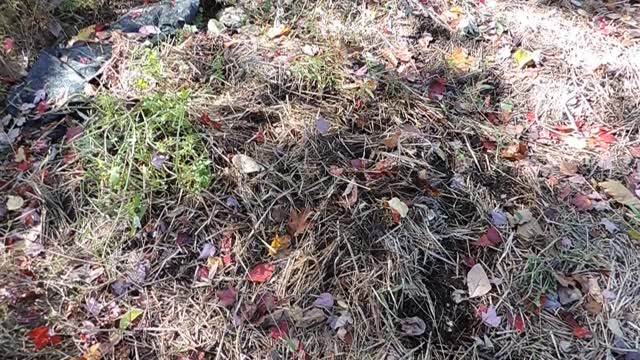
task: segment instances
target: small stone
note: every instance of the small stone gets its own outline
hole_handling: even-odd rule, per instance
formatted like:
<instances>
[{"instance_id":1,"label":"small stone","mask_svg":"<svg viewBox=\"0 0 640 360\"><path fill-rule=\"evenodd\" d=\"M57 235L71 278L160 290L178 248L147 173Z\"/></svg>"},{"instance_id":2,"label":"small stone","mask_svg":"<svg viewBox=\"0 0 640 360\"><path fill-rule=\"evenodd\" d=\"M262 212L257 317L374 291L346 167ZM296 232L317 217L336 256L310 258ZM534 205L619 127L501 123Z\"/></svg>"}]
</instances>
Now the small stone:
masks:
<instances>
[{"instance_id":1,"label":"small stone","mask_svg":"<svg viewBox=\"0 0 640 360\"><path fill-rule=\"evenodd\" d=\"M225 26L229 28L236 29L240 28L245 24L247 17L245 13L242 9L235 7L227 7L219 12L217 16L218 20Z\"/></svg>"},{"instance_id":2,"label":"small stone","mask_svg":"<svg viewBox=\"0 0 640 360\"><path fill-rule=\"evenodd\" d=\"M217 37L221 35L224 31L224 24L223 24L219 21L215 19L210 19L208 22L207 27L207 31L209 35L213 37Z\"/></svg>"}]
</instances>

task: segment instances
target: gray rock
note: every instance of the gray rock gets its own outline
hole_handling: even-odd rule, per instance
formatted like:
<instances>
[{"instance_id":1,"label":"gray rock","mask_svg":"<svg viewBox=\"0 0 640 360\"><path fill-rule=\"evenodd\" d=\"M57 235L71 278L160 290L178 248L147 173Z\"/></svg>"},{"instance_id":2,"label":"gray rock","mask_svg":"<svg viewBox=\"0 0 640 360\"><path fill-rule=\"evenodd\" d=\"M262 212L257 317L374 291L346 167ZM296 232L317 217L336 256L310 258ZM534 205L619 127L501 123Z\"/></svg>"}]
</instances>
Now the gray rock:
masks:
<instances>
[{"instance_id":1,"label":"gray rock","mask_svg":"<svg viewBox=\"0 0 640 360\"><path fill-rule=\"evenodd\" d=\"M214 37L220 36L224 31L225 30L225 26L219 21L215 19L210 19L208 22L207 26L207 30L208 34Z\"/></svg>"},{"instance_id":2,"label":"gray rock","mask_svg":"<svg viewBox=\"0 0 640 360\"><path fill-rule=\"evenodd\" d=\"M229 28L236 29L242 27L245 23L247 19L247 16L243 9L236 7L227 7L219 12L216 16L221 23L225 26Z\"/></svg>"}]
</instances>

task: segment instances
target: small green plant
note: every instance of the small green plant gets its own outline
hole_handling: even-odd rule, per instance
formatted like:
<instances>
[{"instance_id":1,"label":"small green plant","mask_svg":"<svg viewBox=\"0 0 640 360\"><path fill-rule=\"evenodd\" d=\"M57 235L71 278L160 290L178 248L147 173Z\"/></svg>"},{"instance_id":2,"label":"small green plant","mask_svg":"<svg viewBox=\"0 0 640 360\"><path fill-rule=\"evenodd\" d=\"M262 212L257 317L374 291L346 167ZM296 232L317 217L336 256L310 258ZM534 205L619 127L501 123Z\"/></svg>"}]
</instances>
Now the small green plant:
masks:
<instances>
[{"instance_id":1,"label":"small green plant","mask_svg":"<svg viewBox=\"0 0 640 360\"><path fill-rule=\"evenodd\" d=\"M322 92L323 91L334 87L338 82L338 77L335 69L336 63L330 53L324 53L324 54L308 57L305 58L295 63L292 67L292 74L303 83Z\"/></svg>"},{"instance_id":2,"label":"small green plant","mask_svg":"<svg viewBox=\"0 0 640 360\"><path fill-rule=\"evenodd\" d=\"M115 210L120 214L127 214L133 229L140 228L146 209L146 204L155 197L180 193L196 195L210 186L212 179L210 157L202 140L188 117L188 109L189 92L184 91L177 94L155 94L143 99L131 109L127 108L123 102L108 95L101 95L98 99L94 120L89 123L83 137L74 142L76 151L84 162L83 166L86 173L86 179L83 184L86 194L95 201L103 211L109 213Z\"/></svg>"},{"instance_id":3,"label":"small green plant","mask_svg":"<svg viewBox=\"0 0 640 360\"><path fill-rule=\"evenodd\" d=\"M539 299L543 294L556 289L556 281L554 277L554 270L547 263L544 259L538 256L533 255L528 257L525 266L525 270L520 277L519 281L526 290L525 296L535 299Z\"/></svg>"},{"instance_id":4,"label":"small green plant","mask_svg":"<svg viewBox=\"0 0 640 360\"><path fill-rule=\"evenodd\" d=\"M217 81L222 82L225 80L224 69L224 56L220 54L219 53L212 61L211 65L212 75L212 79L216 80Z\"/></svg>"}]
</instances>

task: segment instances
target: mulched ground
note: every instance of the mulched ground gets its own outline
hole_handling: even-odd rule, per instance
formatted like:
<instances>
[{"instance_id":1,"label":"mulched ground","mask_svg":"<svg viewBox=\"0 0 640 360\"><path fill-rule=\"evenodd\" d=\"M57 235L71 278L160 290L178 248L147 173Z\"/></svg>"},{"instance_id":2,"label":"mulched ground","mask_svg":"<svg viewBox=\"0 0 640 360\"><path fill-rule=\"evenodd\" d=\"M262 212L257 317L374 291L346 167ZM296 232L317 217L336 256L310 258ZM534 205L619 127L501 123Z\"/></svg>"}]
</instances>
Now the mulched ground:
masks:
<instances>
[{"instance_id":1,"label":"mulched ground","mask_svg":"<svg viewBox=\"0 0 640 360\"><path fill-rule=\"evenodd\" d=\"M152 134L147 158L130 161L131 187L109 189L109 181L97 176L96 158L116 159L114 147L83 157L86 143L129 135L125 127L103 127L111 109L98 101L57 123L27 130L4 152L0 187L6 194L2 216L2 320L0 347L10 358L166 358L187 359L296 358L395 359L418 358L638 358L638 241L637 108L638 74L637 5L537 4L529 2L425 3L416 0L379 3L262 4L240 3L248 15L244 26L207 35L206 24L148 49L140 37L113 36L114 55L97 92L117 100L136 132L149 130L148 123L185 115L207 156L210 179L195 195L181 188L178 154L154 150L183 133ZM162 96L189 90L185 111ZM160 93L162 108L145 107L145 101ZM127 207L138 193L142 200L134 207ZM160 178L162 185L145 182Z\"/></svg>"}]
</instances>

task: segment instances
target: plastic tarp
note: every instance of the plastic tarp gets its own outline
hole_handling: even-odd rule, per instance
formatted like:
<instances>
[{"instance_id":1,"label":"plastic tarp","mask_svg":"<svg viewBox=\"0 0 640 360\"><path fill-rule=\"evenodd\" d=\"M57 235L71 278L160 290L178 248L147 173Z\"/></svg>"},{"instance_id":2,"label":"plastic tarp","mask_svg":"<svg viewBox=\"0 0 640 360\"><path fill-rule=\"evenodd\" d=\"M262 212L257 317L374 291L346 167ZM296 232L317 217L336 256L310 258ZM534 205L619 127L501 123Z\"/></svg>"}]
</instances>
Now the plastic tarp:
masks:
<instances>
[{"instance_id":1,"label":"plastic tarp","mask_svg":"<svg viewBox=\"0 0 640 360\"><path fill-rule=\"evenodd\" d=\"M43 92L47 102L52 102L62 98L67 99L84 93L85 86L98 75L111 56L111 46L107 44L87 43L81 43L70 47L62 48L49 48L42 51L22 84L15 87L9 96L7 107L9 113L16 117L35 108ZM106 31L119 31L127 33L138 32L142 26L155 26L164 34L171 34L185 25L193 23L197 16L200 0L172 0L151 4L131 10L110 25Z\"/></svg>"}]
</instances>

